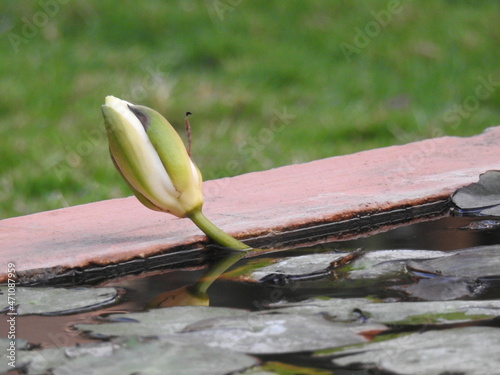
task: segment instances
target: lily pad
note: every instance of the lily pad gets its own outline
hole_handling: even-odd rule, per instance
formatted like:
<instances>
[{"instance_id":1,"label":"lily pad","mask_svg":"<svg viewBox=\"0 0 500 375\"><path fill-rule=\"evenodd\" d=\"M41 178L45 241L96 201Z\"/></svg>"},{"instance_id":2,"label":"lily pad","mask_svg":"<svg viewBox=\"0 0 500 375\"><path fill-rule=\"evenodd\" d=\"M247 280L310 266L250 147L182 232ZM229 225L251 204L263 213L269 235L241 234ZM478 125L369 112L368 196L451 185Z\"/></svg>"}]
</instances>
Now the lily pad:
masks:
<instances>
[{"instance_id":1,"label":"lily pad","mask_svg":"<svg viewBox=\"0 0 500 375\"><path fill-rule=\"evenodd\" d=\"M24 373L31 375L46 375L50 369L63 364L70 359L83 355L103 356L112 354L113 351L120 347L114 343L106 342L104 343L93 343L70 347L50 348L39 350L29 350L29 345L18 346L16 352L16 369L22 369Z\"/></svg>"},{"instance_id":2,"label":"lily pad","mask_svg":"<svg viewBox=\"0 0 500 375\"><path fill-rule=\"evenodd\" d=\"M177 374L215 374L230 373L255 366L258 362L255 358L239 353L231 353L201 345L193 344L188 347L172 345L166 342L161 342L156 340L144 342L135 337L124 339L114 340L109 342L85 344L77 346L36 350L18 350L16 363L18 369L22 369L27 375L42 375L47 373L64 375L76 373L80 374L85 369L84 373L89 375L98 374L163 374L168 368L168 373Z\"/></svg>"},{"instance_id":3,"label":"lily pad","mask_svg":"<svg viewBox=\"0 0 500 375\"><path fill-rule=\"evenodd\" d=\"M500 275L500 245L494 245L490 246L484 246L465 249L452 253L447 256L435 259L425 260L418 260L410 261L406 264L410 269L437 275L455 277L468 278L474 280L480 277Z\"/></svg>"},{"instance_id":4,"label":"lily pad","mask_svg":"<svg viewBox=\"0 0 500 375\"><path fill-rule=\"evenodd\" d=\"M251 278L254 280L259 280L268 275L268 274L279 273L290 275L298 275L319 272L326 269L332 262L337 261L343 258L345 254L338 254L320 254L306 255L295 257L285 258L275 263L256 270L251 273Z\"/></svg>"},{"instance_id":5,"label":"lily pad","mask_svg":"<svg viewBox=\"0 0 500 375\"><path fill-rule=\"evenodd\" d=\"M395 339L379 342L370 343L356 348L342 350L335 353L334 364L341 366L355 366L359 368L374 368L392 373L420 375L458 374L465 375L478 375L498 373L500 366L500 357L498 353L500 346L500 328L468 327L451 329L443 331L431 331L401 336Z\"/></svg>"},{"instance_id":6,"label":"lily pad","mask_svg":"<svg viewBox=\"0 0 500 375\"><path fill-rule=\"evenodd\" d=\"M500 315L500 301L495 300L487 301L448 301L444 302L438 301L412 302L374 302L368 299L360 298L353 298L347 299L333 298L331 299L319 299L304 301L296 303L282 303L273 305L276 311L284 313L313 314L318 313L327 314L337 320L348 320L366 318L373 322L389 324L396 323L402 324L407 323L417 324L428 323L439 323L463 321L491 318Z\"/></svg>"},{"instance_id":7,"label":"lily pad","mask_svg":"<svg viewBox=\"0 0 500 375\"><path fill-rule=\"evenodd\" d=\"M146 312L142 312L125 314L112 314L107 319L110 323L96 324L79 324L74 326L81 330L88 331L91 336L101 338L120 336L140 336L144 337L155 336L165 336L180 331L189 325L199 321L216 317L228 318L238 316L246 316L247 311L238 309L230 308L190 306L178 306L168 308L151 310Z\"/></svg>"},{"instance_id":8,"label":"lily pad","mask_svg":"<svg viewBox=\"0 0 500 375\"><path fill-rule=\"evenodd\" d=\"M113 323L97 324L80 324L75 327L79 329L87 330L91 336L103 338L114 336L126 336L157 337L161 340L182 345L202 344L232 351L251 353L285 353L299 351L307 351L353 344L367 341L364 331L383 331L387 327L376 324L362 324L354 322L332 322L319 315L309 315L267 314L234 309L207 307L173 307L170 308L126 315L127 319ZM111 319L117 316L112 314Z\"/></svg>"},{"instance_id":9,"label":"lily pad","mask_svg":"<svg viewBox=\"0 0 500 375\"><path fill-rule=\"evenodd\" d=\"M479 295L485 290L485 286L482 282L476 281L472 281L467 279L455 277L435 277L427 279L421 279L415 284L391 287L390 289L403 291L412 297L429 301L443 301L475 297Z\"/></svg>"},{"instance_id":10,"label":"lily pad","mask_svg":"<svg viewBox=\"0 0 500 375\"><path fill-rule=\"evenodd\" d=\"M72 289L58 288L39 288L17 287L15 293L15 301L18 315L40 314L43 315L55 315L76 313L105 306L116 302L118 295L118 291L114 288L76 288ZM0 312L9 310L7 298L2 298L2 304ZM0 295L7 295L7 286L0 286Z\"/></svg>"},{"instance_id":11,"label":"lily pad","mask_svg":"<svg viewBox=\"0 0 500 375\"><path fill-rule=\"evenodd\" d=\"M52 373L56 375L79 374L84 368L87 375L139 374L143 375L154 374L164 374L189 375L193 374L206 375L216 375L230 373L248 368L259 363L255 358L241 353L229 353L223 350L193 343L188 346L173 345L167 342L153 341L148 343L129 344L124 348L115 351L109 356L105 358L88 355L79 357L53 369Z\"/></svg>"},{"instance_id":12,"label":"lily pad","mask_svg":"<svg viewBox=\"0 0 500 375\"><path fill-rule=\"evenodd\" d=\"M0 338L0 373L6 372L15 368L11 365L17 365L18 361L17 355L18 351L24 348L28 348L28 343L24 340L18 339L12 340L5 338ZM11 353L12 349L12 342L10 341L14 341L15 353ZM15 354L16 358L15 359L11 357L11 354Z\"/></svg>"},{"instance_id":13,"label":"lily pad","mask_svg":"<svg viewBox=\"0 0 500 375\"><path fill-rule=\"evenodd\" d=\"M214 347L232 351L255 354L288 353L319 350L320 349L340 347L369 341L373 335L387 329L385 325L350 322L336 322L328 320L320 315L300 315L250 313L245 317L217 318L200 322L187 327L184 331L166 338L168 341L188 345L192 343L202 343L210 347Z\"/></svg>"},{"instance_id":14,"label":"lily pad","mask_svg":"<svg viewBox=\"0 0 500 375\"><path fill-rule=\"evenodd\" d=\"M338 270L345 274L345 278L352 279L371 279L383 276L391 276L398 273L406 272L406 261L413 259L431 259L449 255L448 253L439 251L421 250L410 250L403 249L399 250L383 250L367 252L353 261L347 266ZM317 273L327 268L331 262L337 261L345 256L345 254L314 254L295 257L286 258L275 263L258 269L253 269L250 275L243 278L257 281L269 275L277 274L296 275L303 275Z\"/></svg>"},{"instance_id":15,"label":"lily pad","mask_svg":"<svg viewBox=\"0 0 500 375\"><path fill-rule=\"evenodd\" d=\"M461 213L476 215L500 216L500 171L492 170L481 175L478 182L466 186L457 190L452 197L452 201L457 207Z\"/></svg>"},{"instance_id":16,"label":"lily pad","mask_svg":"<svg viewBox=\"0 0 500 375\"><path fill-rule=\"evenodd\" d=\"M386 250L372 251L367 253L362 257L354 261L348 274L349 279L357 279L374 278L393 275L399 273L406 272L406 263L408 260L423 259L430 259L439 258L448 255L447 252L426 250L398 249L396 250Z\"/></svg>"},{"instance_id":17,"label":"lily pad","mask_svg":"<svg viewBox=\"0 0 500 375\"><path fill-rule=\"evenodd\" d=\"M359 315L355 311L370 305L374 302L365 298L350 298L346 299L340 298L323 298L321 299L312 299L299 302L280 302L270 305L272 311L289 314L326 314L333 319L340 321L350 321L358 319Z\"/></svg>"}]
</instances>

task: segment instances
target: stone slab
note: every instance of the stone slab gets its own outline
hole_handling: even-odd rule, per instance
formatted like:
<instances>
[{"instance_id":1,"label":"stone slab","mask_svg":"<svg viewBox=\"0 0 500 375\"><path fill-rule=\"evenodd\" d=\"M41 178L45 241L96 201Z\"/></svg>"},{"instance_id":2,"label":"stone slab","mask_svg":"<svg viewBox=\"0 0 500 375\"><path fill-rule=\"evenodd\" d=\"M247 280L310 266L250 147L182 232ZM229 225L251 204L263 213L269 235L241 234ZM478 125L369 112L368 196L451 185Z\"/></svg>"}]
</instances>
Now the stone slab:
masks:
<instances>
[{"instance_id":1,"label":"stone slab","mask_svg":"<svg viewBox=\"0 0 500 375\"><path fill-rule=\"evenodd\" d=\"M301 227L338 221L368 212L378 212L404 206L412 206L447 198L458 188L478 180L478 175L492 169L500 169L500 127L493 127L479 135L467 138L453 137L435 138L403 145L377 149L227 178L204 182L205 205L204 210L206 216L223 229L241 239L246 239L294 230ZM181 219L146 209L133 196L93 203L2 220L0 222L0 282L6 281L7 262L15 263L18 276L21 280L41 278L75 269L113 264L199 246L207 238L187 219Z\"/></svg>"}]
</instances>

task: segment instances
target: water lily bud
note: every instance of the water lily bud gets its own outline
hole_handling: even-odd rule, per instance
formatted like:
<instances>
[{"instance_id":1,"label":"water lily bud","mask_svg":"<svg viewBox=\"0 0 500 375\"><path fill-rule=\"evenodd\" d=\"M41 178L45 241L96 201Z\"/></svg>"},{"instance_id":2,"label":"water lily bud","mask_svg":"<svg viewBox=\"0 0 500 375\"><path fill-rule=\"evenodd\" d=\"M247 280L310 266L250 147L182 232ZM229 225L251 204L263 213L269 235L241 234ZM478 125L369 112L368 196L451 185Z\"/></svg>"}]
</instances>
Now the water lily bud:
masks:
<instances>
[{"instance_id":1,"label":"water lily bud","mask_svg":"<svg viewBox=\"0 0 500 375\"><path fill-rule=\"evenodd\" d=\"M201 174L189 156L185 146L178 134L168 121L159 113L147 107L135 105L112 96L107 96L102 109L108 136L110 152L115 166L140 202L149 208L154 210L167 212L179 217L188 217L192 212L200 211L203 203Z\"/></svg>"}]
</instances>

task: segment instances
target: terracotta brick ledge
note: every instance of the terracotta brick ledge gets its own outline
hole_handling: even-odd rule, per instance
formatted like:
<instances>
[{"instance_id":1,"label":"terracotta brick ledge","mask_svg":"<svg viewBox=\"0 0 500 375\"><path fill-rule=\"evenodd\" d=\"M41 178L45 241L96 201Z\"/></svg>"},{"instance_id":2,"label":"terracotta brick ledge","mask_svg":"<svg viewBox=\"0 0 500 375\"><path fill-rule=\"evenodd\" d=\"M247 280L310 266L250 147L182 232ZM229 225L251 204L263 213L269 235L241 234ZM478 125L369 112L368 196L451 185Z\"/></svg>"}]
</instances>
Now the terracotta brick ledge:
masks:
<instances>
[{"instance_id":1,"label":"terracotta brick ledge","mask_svg":"<svg viewBox=\"0 0 500 375\"><path fill-rule=\"evenodd\" d=\"M389 210L407 205L414 205L445 199L459 187L477 181L479 174L491 169L500 169L500 126L470 138L448 137L430 139L405 145L377 149L254 173L204 182L205 214L223 229L239 238L253 238L272 233L282 233L304 226L337 221L367 212ZM0 282L6 281L7 262L15 262L19 279L42 279L74 269L80 269L93 265L108 265L176 250L191 248L207 238L187 219L180 219L146 209L133 196L50 211L0 221Z\"/></svg>"}]
</instances>

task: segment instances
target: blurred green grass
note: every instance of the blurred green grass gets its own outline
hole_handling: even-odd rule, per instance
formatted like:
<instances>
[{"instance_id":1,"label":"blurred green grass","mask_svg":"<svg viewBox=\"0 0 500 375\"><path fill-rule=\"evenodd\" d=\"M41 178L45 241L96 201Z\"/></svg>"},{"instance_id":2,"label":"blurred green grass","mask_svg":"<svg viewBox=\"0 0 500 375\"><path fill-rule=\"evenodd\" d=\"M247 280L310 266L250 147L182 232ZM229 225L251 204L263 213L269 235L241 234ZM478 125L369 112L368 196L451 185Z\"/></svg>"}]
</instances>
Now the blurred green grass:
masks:
<instances>
[{"instance_id":1,"label":"blurred green grass","mask_svg":"<svg viewBox=\"0 0 500 375\"><path fill-rule=\"evenodd\" d=\"M160 110L182 133L184 112L192 111L194 157L206 180L443 135L471 136L499 123L500 85L498 16L500 9L499 1L337 1L193 0L175 1L153 0L144 2L124 1L3 0L0 18L0 151L0 218L131 195L110 162L100 111L105 95L110 94ZM482 79L495 83L479 97L477 91Z\"/></svg>"}]
</instances>

